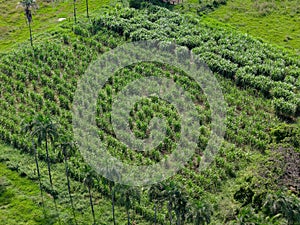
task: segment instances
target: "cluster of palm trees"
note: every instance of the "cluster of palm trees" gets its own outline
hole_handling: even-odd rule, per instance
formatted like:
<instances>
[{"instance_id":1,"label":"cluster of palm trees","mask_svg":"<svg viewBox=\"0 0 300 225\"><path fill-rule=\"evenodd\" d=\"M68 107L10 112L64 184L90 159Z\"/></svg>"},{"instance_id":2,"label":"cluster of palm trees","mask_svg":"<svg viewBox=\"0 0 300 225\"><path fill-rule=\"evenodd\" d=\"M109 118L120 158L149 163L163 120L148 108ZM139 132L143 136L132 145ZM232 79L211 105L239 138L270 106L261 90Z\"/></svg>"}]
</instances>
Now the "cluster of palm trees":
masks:
<instances>
[{"instance_id":1,"label":"cluster of palm trees","mask_svg":"<svg viewBox=\"0 0 300 225\"><path fill-rule=\"evenodd\" d=\"M38 4L37 4L36 0L23 0L19 2L17 7L21 6L24 10L29 30L30 36L30 43L33 48L32 27L31 29L32 17L32 10L38 8ZM76 25L77 21L76 4L77 0L73 0L74 22ZM88 0L86 0L86 15L88 19L89 17L89 4Z\"/></svg>"},{"instance_id":2,"label":"cluster of palm trees","mask_svg":"<svg viewBox=\"0 0 300 225\"><path fill-rule=\"evenodd\" d=\"M39 162L39 155L36 147L45 147L46 159L48 173L51 190L52 194L55 193L53 187L53 182L51 168L51 161L49 152L50 146L56 149L59 149L58 155L58 159L63 160L65 167L65 173L67 182L68 192L74 220L75 224L77 224L76 217L74 202L72 196L69 170L69 166L68 162L71 156L74 156L77 148L76 144L73 140L71 134L62 134L58 124L52 119L50 115L39 114L34 117L26 118L23 122L23 133L27 134L31 138L33 151L36 167L39 183L44 213L45 215L45 211L43 195L43 186L41 180L41 176ZM94 171L89 167L85 167L85 174L84 183L88 190L91 208L94 221L94 224L96 224L95 216L92 198L92 194L91 190L94 185L94 177L97 177ZM57 196L53 196L56 212L59 219L59 214L57 208L56 200Z\"/></svg>"},{"instance_id":3,"label":"cluster of palm trees","mask_svg":"<svg viewBox=\"0 0 300 225\"><path fill-rule=\"evenodd\" d=\"M23 132L29 135L32 141L32 145L34 156L40 187L43 206L44 209L43 193L42 191L43 189L39 165L39 157L37 147L45 146L46 158L47 168L48 172L51 191L54 196L53 197L54 202L56 211L58 215L56 200L57 196L55 196L53 186L52 174L51 169L51 162L49 152L49 145L52 144L52 145L58 140L59 134L58 136L59 129L57 123L54 122L50 116L46 116L42 114L38 114L35 118L28 118L23 121ZM74 209L70 189L70 182L68 172L68 164L67 160L73 150L71 142L64 137L60 145L64 159L66 167L66 174L68 185L68 189L70 198L72 205L73 211L74 213Z\"/></svg>"},{"instance_id":4,"label":"cluster of palm trees","mask_svg":"<svg viewBox=\"0 0 300 225\"><path fill-rule=\"evenodd\" d=\"M165 202L167 206L167 217L169 221L169 224L173 224L173 220L177 219L176 220L176 225L182 225L187 221L196 225L200 225L209 224L211 219L212 211L210 205L205 203L201 201L195 201L193 204L189 199L187 193L184 192L182 188L177 185L172 181L168 182L164 182L156 184L151 186L148 193L150 202L154 202L154 212L155 210L154 219L154 224L157 224L157 210L162 208ZM176 213L175 214L176 218L173 218L172 212Z\"/></svg>"},{"instance_id":5,"label":"cluster of palm trees","mask_svg":"<svg viewBox=\"0 0 300 225\"><path fill-rule=\"evenodd\" d=\"M36 147L45 147L46 158L49 180L52 193L54 193L49 150L50 145L60 150L58 154L58 158L63 160L65 165L65 172L67 183L69 196L75 223L77 225L74 203L71 192L70 178L68 161L72 155L73 157L77 148L77 147L70 134L59 135L60 132L58 124L48 115L38 114L37 116L25 119L23 122L23 132L28 135L29 135L32 141L32 146L36 167L40 188L43 207L45 213L43 194L43 186L41 180L41 176L39 162L39 155ZM130 224L130 215L129 211L132 206L134 201L140 199L140 195L137 189L129 187L118 185L115 187L115 182L105 179L104 178L105 183L109 185L110 191L112 198L112 208L114 225L116 224L115 214L114 206L115 208L115 191L119 191L120 195L119 202L125 206L128 219L128 225ZM88 190L90 203L94 224L96 224L96 221L92 193L92 189L95 185L95 181L99 176L89 166L85 166L85 177L83 181ZM118 176L117 172L113 169L107 168L108 172L117 176ZM56 201L57 196L53 196L56 212L59 218Z\"/></svg>"},{"instance_id":6,"label":"cluster of palm trees","mask_svg":"<svg viewBox=\"0 0 300 225\"><path fill-rule=\"evenodd\" d=\"M52 178L50 150L54 148L59 151L57 156L59 160L64 162L66 180L70 202L72 208L73 218L76 225L76 211L71 191L70 175L69 170L69 158L75 155L77 148L76 144L73 140L72 135L63 133L58 124L54 121L52 117L48 115L39 114L36 116L23 120L23 132L32 139L32 146L36 167L41 193L42 202L45 215L46 217L43 195L43 186L41 180L41 176L39 164L39 154L36 147L44 147L45 151L47 167L50 185L52 193L55 193L53 189L53 182ZM188 195L178 186L173 182L164 182L153 185L148 191L149 201L154 204L154 216L153 223L158 224L157 214L159 208L162 209L166 204L167 212L167 218L170 225L176 221L176 225L184 224L185 221L191 221L195 224L208 224L210 220L211 211L209 207L196 203L199 205L191 205L188 200ZM97 224L94 207L93 196L93 190L95 187L95 182L101 180L103 185L108 185L111 197L113 224L116 225L115 210L115 206L116 202L125 207L127 216L127 224L130 225L131 221L130 211L135 205L140 203L141 197L141 190L132 186L127 186L116 183L98 175L91 167L85 165L84 172L85 176L83 182L87 189L89 194L89 200L94 224ZM117 180L120 176L115 168L104 168L102 173L108 173ZM57 196L53 196L56 212L59 220L59 213L57 209L56 202ZM176 220L173 218L175 214Z\"/></svg>"}]
</instances>

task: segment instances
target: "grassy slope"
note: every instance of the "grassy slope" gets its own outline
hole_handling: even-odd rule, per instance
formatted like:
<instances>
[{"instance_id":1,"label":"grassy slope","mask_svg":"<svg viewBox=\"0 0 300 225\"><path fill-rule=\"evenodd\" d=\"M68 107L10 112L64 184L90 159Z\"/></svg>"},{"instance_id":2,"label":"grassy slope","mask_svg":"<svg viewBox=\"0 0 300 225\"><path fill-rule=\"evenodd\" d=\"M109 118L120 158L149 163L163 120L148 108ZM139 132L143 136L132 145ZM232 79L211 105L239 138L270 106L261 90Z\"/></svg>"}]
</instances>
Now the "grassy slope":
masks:
<instances>
[{"instance_id":1,"label":"grassy slope","mask_svg":"<svg viewBox=\"0 0 300 225\"><path fill-rule=\"evenodd\" d=\"M38 224L38 222L43 216L43 212L42 208L37 205L39 193L39 187L27 179L19 177L19 174L8 169L4 164L0 163L0 180L1 184L5 185L6 191L0 197L0 207L1 209L0 220L2 224L5 221L6 224ZM51 199L46 199L49 201Z\"/></svg>"},{"instance_id":2,"label":"grassy slope","mask_svg":"<svg viewBox=\"0 0 300 225\"><path fill-rule=\"evenodd\" d=\"M294 50L298 54L300 54L300 0L290 0L274 1L258 0L254 1L250 0L229 0L226 6L222 6L215 11L209 14L209 16L223 22L231 25L237 28L243 32L249 33L253 36L261 38L268 42Z\"/></svg>"},{"instance_id":3,"label":"grassy slope","mask_svg":"<svg viewBox=\"0 0 300 225\"><path fill-rule=\"evenodd\" d=\"M28 28L23 10L21 7L17 8L19 0L9 0L11 1L0 0L0 52L8 51L10 49L17 43L23 42L29 39L29 35ZM39 9L35 10L33 13L33 21L32 26L33 34L44 32L47 30L54 30L59 27L57 26L61 23L57 21L60 18L66 18L69 20L73 20L73 1L71 0L57 1L57 3L47 3L44 1L38 0ZM89 0L89 10L94 11L105 5L110 4L115 1L103 0ZM85 0L77 0L77 12L79 18L85 17L85 11L86 9Z\"/></svg>"},{"instance_id":4,"label":"grassy slope","mask_svg":"<svg viewBox=\"0 0 300 225\"><path fill-rule=\"evenodd\" d=\"M9 159L9 161L0 164L0 182L6 185L7 191L3 196L6 200L0 199L0 224L20 225L23 224L56 224L58 222L54 215L54 203L48 194L46 198L47 221L45 221L42 208L39 187L38 183L26 178L20 177L20 172L12 171L7 168L18 166L31 167L30 171L34 171L34 160L28 155L22 155L14 149L5 145L0 144L1 154L1 158ZM19 44L29 41L29 36L27 24L22 9L16 7L18 0L6 1L0 0L0 37L0 52L8 52ZM33 17L34 22L32 23L33 33L37 38L43 40L45 37L45 31L49 32L58 30L72 34L70 29L61 29L61 23L56 19L64 17L72 23L73 19L73 0L66 0L54 4L38 1L39 9L34 12ZM88 196L84 187L78 182L72 181L74 186L79 190L77 195L73 197L77 210L77 221L81 224L92 224L92 218L90 209ZM98 193L94 193L96 218L100 224L111 224L111 203L105 198L101 197ZM72 219L72 214L68 202L62 202L57 205L62 214L62 222ZM97 10L102 6L114 4L115 1L103 0L89 0L89 9L91 13ZM64 177L64 168L53 169L54 175L58 180L59 188L66 187L65 181L60 179ZM85 0L77 0L77 14L78 18L85 18L86 9ZM116 206L116 220L122 225L127 219L123 207ZM138 215L132 214L132 220L139 224L145 224L145 221ZM43 174L46 174L46 165L42 165L43 169ZM44 177L46 184L48 178ZM22 171L28 171L27 167Z\"/></svg>"},{"instance_id":5,"label":"grassy slope","mask_svg":"<svg viewBox=\"0 0 300 225\"><path fill-rule=\"evenodd\" d=\"M51 195L43 193L45 203L46 215L47 221L44 218L39 185L37 181L32 181L36 176L34 172L36 170L34 160L32 156L28 154L21 154L20 151L0 143L0 149L1 153L0 158L0 185L5 183L7 190L5 194L0 194L0 224L2 225L2 221L6 221L4 225L17 225L26 224L30 225L41 224L59 224L58 220L55 216L54 205ZM54 189L57 190L65 197L57 200L58 208L62 224L75 224L70 222L73 218L68 196L63 164L58 164L52 167L52 172L54 185ZM71 187L73 191L72 197L76 210L76 219L79 224L92 224L92 215L87 191L83 184L71 179ZM111 202L96 191L93 191L94 208L97 222L101 225L112 224L111 206ZM125 224L126 219L125 208L116 205L115 210L116 220L118 224ZM41 175L42 183L49 186L46 163L40 162ZM131 212L132 220L138 224L148 224L141 216L135 213ZM18 172L11 171L18 167ZM23 177L19 176L23 173Z\"/></svg>"}]
</instances>

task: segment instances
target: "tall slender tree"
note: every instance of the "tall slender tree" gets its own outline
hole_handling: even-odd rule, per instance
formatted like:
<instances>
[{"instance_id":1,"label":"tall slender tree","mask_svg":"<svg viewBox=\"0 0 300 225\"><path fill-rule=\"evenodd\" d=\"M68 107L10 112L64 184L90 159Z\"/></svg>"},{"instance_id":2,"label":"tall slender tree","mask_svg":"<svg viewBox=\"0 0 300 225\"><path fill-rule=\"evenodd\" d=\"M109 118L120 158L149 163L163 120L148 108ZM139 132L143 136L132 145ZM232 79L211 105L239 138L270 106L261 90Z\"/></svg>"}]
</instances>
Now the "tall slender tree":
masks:
<instances>
[{"instance_id":1,"label":"tall slender tree","mask_svg":"<svg viewBox=\"0 0 300 225\"><path fill-rule=\"evenodd\" d=\"M116 225L115 212L115 181L120 179L120 175L117 169L113 167L104 167L106 168L102 168L101 174L104 174L105 177L103 177L104 181L104 184L107 184L109 187L111 196L112 210L113 224ZM112 179L114 180L107 179L107 177Z\"/></svg>"},{"instance_id":2,"label":"tall slender tree","mask_svg":"<svg viewBox=\"0 0 300 225\"><path fill-rule=\"evenodd\" d=\"M76 8L76 0L73 0L73 6L74 20L75 25L77 22Z\"/></svg>"},{"instance_id":3,"label":"tall slender tree","mask_svg":"<svg viewBox=\"0 0 300 225\"><path fill-rule=\"evenodd\" d=\"M23 7L28 25L30 36L30 42L32 47L33 47L32 30L31 26L32 20L32 11L30 10L38 8L38 4L37 6L36 0L23 0L17 5Z\"/></svg>"},{"instance_id":4,"label":"tall slender tree","mask_svg":"<svg viewBox=\"0 0 300 225\"><path fill-rule=\"evenodd\" d=\"M86 8L87 18L89 18L89 7L88 0L86 0Z\"/></svg>"},{"instance_id":5,"label":"tall slender tree","mask_svg":"<svg viewBox=\"0 0 300 225\"><path fill-rule=\"evenodd\" d=\"M130 210L134 204L134 202L136 202L140 203L141 195L140 196L140 191L136 188L128 186L122 185L118 185L117 188L117 190L120 194L119 202L123 205L125 206L127 215L127 224L130 225Z\"/></svg>"},{"instance_id":6,"label":"tall slender tree","mask_svg":"<svg viewBox=\"0 0 300 225\"><path fill-rule=\"evenodd\" d=\"M190 204L190 206L188 207L190 210L187 217L189 221L196 225L202 225L209 224L211 221L211 216L213 212L211 206L207 203L202 201L201 199Z\"/></svg>"},{"instance_id":7,"label":"tall slender tree","mask_svg":"<svg viewBox=\"0 0 300 225\"><path fill-rule=\"evenodd\" d=\"M47 116L42 114L38 114L36 117L28 119L27 124L28 124L25 129L32 137L32 138L36 138L38 146L42 146L43 143L45 143L46 159L48 172L52 193L54 193L52 177L51 172L51 163L49 155L49 142L52 143L57 139L58 133L58 127L57 125L50 116ZM53 200L55 205L55 207L60 223L60 220L57 208L56 200L56 196L53 196Z\"/></svg>"},{"instance_id":8,"label":"tall slender tree","mask_svg":"<svg viewBox=\"0 0 300 225\"><path fill-rule=\"evenodd\" d=\"M94 208L92 195L92 191L91 190L93 186L94 188L94 181L95 173L90 167L86 167L85 170L86 170L86 174L84 179L84 183L88 190L89 195L89 199L92 213L93 219L93 224L96 224L95 213Z\"/></svg>"},{"instance_id":9,"label":"tall slender tree","mask_svg":"<svg viewBox=\"0 0 300 225\"><path fill-rule=\"evenodd\" d=\"M154 224L156 225L157 223L157 210L159 205L161 206L166 199L166 198L163 194L162 189L163 191L163 184L159 183L158 184L152 185L149 190L148 193L149 200L154 203L154 214L155 212L154 220Z\"/></svg>"},{"instance_id":10,"label":"tall slender tree","mask_svg":"<svg viewBox=\"0 0 300 225\"><path fill-rule=\"evenodd\" d=\"M73 200L71 192L71 188L69 174L69 170L68 161L71 156L74 155L74 154L76 150L76 145L74 141L69 137L65 136L63 136L61 140L60 146L61 150L59 153L59 158L63 158L63 159L65 166L65 173L67 181L68 191L69 196L73 214L75 224L77 224L75 209Z\"/></svg>"},{"instance_id":11,"label":"tall slender tree","mask_svg":"<svg viewBox=\"0 0 300 225\"><path fill-rule=\"evenodd\" d=\"M44 216L46 216L45 204L44 203L43 190L42 186L41 177L39 166L38 157L37 149L36 149L34 141L32 141L32 145L34 150L34 155L35 161L37 172L39 183L41 198L42 200L42 204Z\"/></svg>"},{"instance_id":12,"label":"tall slender tree","mask_svg":"<svg viewBox=\"0 0 300 225\"><path fill-rule=\"evenodd\" d=\"M53 184L51 170L51 163L49 155L49 143L54 143L58 136L58 130L57 125L52 119L50 116L46 116L41 114L39 114L32 120L31 125L31 133L30 131L31 136L36 137L38 145L41 146L44 141L45 145L46 157L48 171L49 179L52 190L53 188Z\"/></svg>"},{"instance_id":13,"label":"tall slender tree","mask_svg":"<svg viewBox=\"0 0 300 225\"><path fill-rule=\"evenodd\" d=\"M34 137L30 137L32 140L32 145L34 157L36 167L38 178L40 191L42 203L43 211L45 217L46 215L45 207L44 203L43 190L41 181L41 177L39 164L38 157L37 149L36 149L34 141ZM30 133L30 132L32 129L32 124L29 119L29 121L24 120L22 125L23 127L22 132L25 133Z\"/></svg>"}]
</instances>

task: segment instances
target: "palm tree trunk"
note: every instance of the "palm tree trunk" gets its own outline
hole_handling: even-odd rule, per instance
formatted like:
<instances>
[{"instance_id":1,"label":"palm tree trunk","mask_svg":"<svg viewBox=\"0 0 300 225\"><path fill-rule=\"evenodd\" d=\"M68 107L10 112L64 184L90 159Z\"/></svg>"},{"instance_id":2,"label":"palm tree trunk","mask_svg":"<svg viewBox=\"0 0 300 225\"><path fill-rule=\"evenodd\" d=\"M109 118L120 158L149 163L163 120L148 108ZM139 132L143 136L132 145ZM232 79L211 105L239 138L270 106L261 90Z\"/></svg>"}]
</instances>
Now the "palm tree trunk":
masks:
<instances>
[{"instance_id":1,"label":"palm tree trunk","mask_svg":"<svg viewBox=\"0 0 300 225\"><path fill-rule=\"evenodd\" d=\"M130 225L130 217L129 208L126 209L127 215L127 224Z\"/></svg>"},{"instance_id":2,"label":"palm tree trunk","mask_svg":"<svg viewBox=\"0 0 300 225\"><path fill-rule=\"evenodd\" d=\"M46 213L45 208L43 194L42 187L41 178L39 166L38 159L37 150L35 146L33 140L32 142L34 150L34 154L36 167L38 176L39 184L41 195L42 204L44 217L46 217Z\"/></svg>"},{"instance_id":3,"label":"palm tree trunk","mask_svg":"<svg viewBox=\"0 0 300 225\"><path fill-rule=\"evenodd\" d=\"M89 11L88 0L86 0L86 6L87 18L89 18Z\"/></svg>"},{"instance_id":4,"label":"palm tree trunk","mask_svg":"<svg viewBox=\"0 0 300 225\"><path fill-rule=\"evenodd\" d=\"M33 46L33 42L32 35L31 22L28 21L29 30L30 34L30 42L32 48Z\"/></svg>"},{"instance_id":5,"label":"palm tree trunk","mask_svg":"<svg viewBox=\"0 0 300 225\"><path fill-rule=\"evenodd\" d=\"M75 222L75 224L77 224L75 210L73 202L73 197L72 199L70 185L69 172L67 171L69 171L67 159L66 155L64 155L65 163L65 168L67 180L68 191L71 204L72 209Z\"/></svg>"},{"instance_id":6,"label":"palm tree trunk","mask_svg":"<svg viewBox=\"0 0 300 225\"><path fill-rule=\"evenodd\" d=\"M176 214L177 220L176 224L177 222L177 225L179 225L181 224L180 217L180 213L178 213Z\"/></svg>"},{"instance_id":7,"label":"palm tree trunk","mask_svg":"<svg viewBox=\"0 0 300 225\"><path fill-rule=\"evenodd\" d=\"M155 211L154 224L155 225L156 225L157 217L157 203L155 203L154 209Z\"/></svg>"},{"instance_id":8,"label":"palm tree trunk","mask_svg":"<svg viewBox=\"0 0 300 225\"><path fill-rule=\"evenodd\" d=\"M46 141L45 139L46 149L46 154L47 164L49 177L50 183L52 189L53 191L53 185L51 172L50 163L49 153L48 149L48 145L47 134L46 137Z\"/></svg>"},{"instance_id":9,"label":"palm tree trunk","mask_svg":"<svg viewBox=\"0 0 300 225\"><path fill-rule=\"evenodd\" d=\"M45 138L46 152L46 156L48 171L50 183L52 191L52 193L53 195L54 193L52 178L51 172L50 161L48 147L48 140L47 133ZM58 217L59 223L60 225L61 223L60 216L57 208L56 197L55 195L53 197L53 199L54 203L56 212Z\"/></svg>"},{"instance_id":10,"label":"palm tree trunk","mask_svg":"<svg viewBox=\"0 0 300 225\"><path fill-rule=\"evenodd\" d=\"M111 196L112 200L112 208L113 220L113 224L116 225L115 216L115 208L114 210L115 206L114 208L115 202L115 197L114 199L115 195L112 185L110 185Z\"/></svg>"},{"instance_id":11,"label":"palm tree trunk","mask_svg":"<svg viewBox=\"0 0 300 225\"><path fill-rule=\"evenodd\" d=\"M76 0L73 1L74 13L74 19L75 25L77 21L76 16Z\"/></svg>"},{"instance_id":12,"label":"palm tree trunk","mask_svg":"<svg viewBox=\"0 0 300 225\"><path fill-rule=\"evenodd\" d=\"M28 5L27 7L26 5L25 12L25 13L29 29L30 35L30 39L31 47L33 47L32 34L31 26L32 18L31 12Z\"/></svg>"},{"instance_id":13,"label":"palm tree trunk","mask_svg":"<svg viewBox=\"0 0 300 225\"><path fill-rule=\"evenodd\" d=\"M93 204L91 192L91 189L88 185L88 190L89 194L90 204L92 212L92 213L94 224L96 224L95 215Z\"/></svg>"},{"instance_id":14,"label":"palm tree trunk","mask_svg":"<svg viewBox=\"0 0 300 225\"><path fill-rule=\"evenodd\" d=\"M171 205L172 204L168 203L168 211L169 217L170 225L172 225L172 216Z\"/></svg>"}]
</instances>

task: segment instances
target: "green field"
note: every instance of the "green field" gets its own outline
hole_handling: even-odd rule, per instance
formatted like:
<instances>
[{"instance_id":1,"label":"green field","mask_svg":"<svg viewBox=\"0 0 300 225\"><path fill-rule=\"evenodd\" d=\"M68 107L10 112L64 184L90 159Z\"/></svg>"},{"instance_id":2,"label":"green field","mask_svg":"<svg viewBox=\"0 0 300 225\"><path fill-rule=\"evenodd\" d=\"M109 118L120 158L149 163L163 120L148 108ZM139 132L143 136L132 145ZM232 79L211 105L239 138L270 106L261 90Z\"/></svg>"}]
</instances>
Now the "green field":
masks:
<instances>
[{"instance_id":1,"label":"green field","mask_svg":"<svg viewBox=\"0 0 300 225\"><path fill-rule=\"evenodd\" d=\"M26 18L22 7L18 6L18 0L14 0L8 1L0 0L1 7L0 12L1 12L0 19L0 52L6 51L10 49L17 43L21 43L29 39L28 27L26 23ZM32 28L34 34L39 33L43 33L48 30L49 31L58 29L61 22L58 21L59 18L65 18L69 21L73 21L73 0L59 0L54 2L48 1L38 1L38 9L33 10L33 17ZM89 7L92 12L98 10L102 7L106 5L115 4L114 1L104 0L89 0ZM85 18L86 5L84 0L78 0L76 6L79 18Z\"/></svg>"},{"instance_id":2,"label":"green field","mask_svg":"<svg viewBox=\"0 0 300 225\"><path fill-rule=\"evenodd\" d=\"M225 6L217 6L199 14L187 4L198 4L195 0L177 6L171 10L152 5L139 9L128 8L120 3L90 0L90 20L85 17L85 1L77 1L78 14L78 24L73 23L72 1L60 1L53 3L39 3L40 8L33 13L33 49L30 45L24 14L21 9L15 9L16 0L3 5L0 21L1 40L0 75L0 220L7 224L94 224L91 204L94 208L96 224L113 224L112 204L114 205L116 224L172 224L228 224L289 225L300 224L300 179L299 174L300 152L300 59L296 54L299 50L299 20L296 1L269 1L262 6L262 1L228 1ZM176 175L157 185L133 188L112 182L99 175L86 163L76 145L67 145L74 140L71 111L77 84L83 77L90 63L126 42L156 39L160 43L152 43L155 48L171 50L176 60L183 60L197 66L206 63L219 83L226 103L226 128L220 149L208 168L201 170L199 166L211 134L215 132L211 114L212 110L204 93L196 82L180 68L156 62L144 62L125 67L114 73L97 94L96 119L97 133L111 155L125 163L137 165L151 165L162 160L172 153L181 134L181 116L172 105L155 96L144 98L135 104L130 112L129 126L137 139L149 138L148 126L153 117L165 118L167 132L161 143L149 152L139 152L125 145L116 137L112 125L112 105L118 93L133 81L151 76L171 79L184 90L195 105L197 122L199 122L197 148L192 158ZM52 128L58 136L38 136L39 132L24 133L24 127L36 129L41 125L45 126L48 122L57 124ZM82 93L77 100L85 107L91 100ZM65 168L67 164L71 190L69 194ZM272 26L273 32L263 30L265 25ZM143 58L144 50L132 53ZM271 21L276 14L279 22L273 25ZM66 21L59 23L56 19L66 17ZM39 178L35 159L38 163L41 175ZM284 12L293 7L293 15ZM214 1L207 0L203 5L211 5ZM91 85L95 82L92 78L86 78ZM122 54L113 60L127 58ZM49 176L49 166L51 170L53 185ZM251 14L246 12L256 4ZM172 41L181 47L173 48ZM66 153L64 146L70 147Z\"/></svg>"},{"instance_id":3,"label":"green field","mask_svg":"<svg viewBox=\"0 0 300 225\"><path fill-rule=\"evenodd\" d=\"M248 0L229 0L226 5L220 7L209 15L209 16L227 24L229 24L241 31L249 34L253 36L261 38L268 42L293 50L298 54L300 54L300 11L300 0L291 1L287 0L277 1L272 1L258 0L254 1Z\"/></svg>"}]
</instances>

